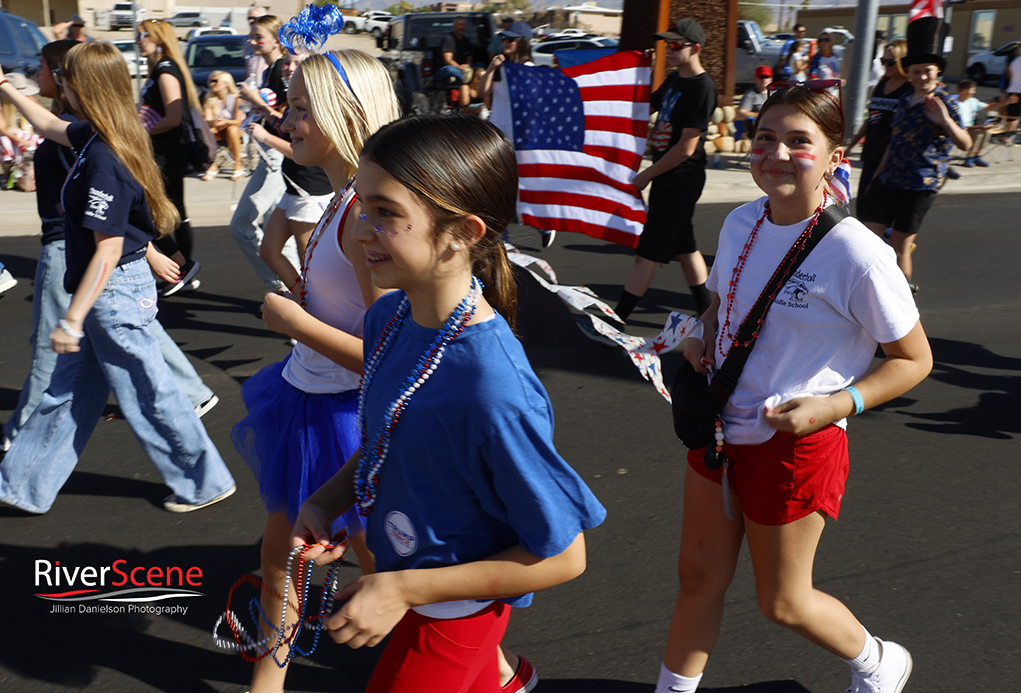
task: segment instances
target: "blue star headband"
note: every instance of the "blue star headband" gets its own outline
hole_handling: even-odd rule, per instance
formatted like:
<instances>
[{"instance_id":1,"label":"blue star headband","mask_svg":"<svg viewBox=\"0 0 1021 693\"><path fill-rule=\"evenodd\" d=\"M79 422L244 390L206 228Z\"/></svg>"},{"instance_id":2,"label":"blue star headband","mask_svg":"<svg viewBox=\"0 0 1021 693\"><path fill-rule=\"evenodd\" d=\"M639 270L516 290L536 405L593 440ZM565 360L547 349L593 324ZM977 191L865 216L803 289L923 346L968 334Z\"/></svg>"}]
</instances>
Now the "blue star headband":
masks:
<instances>
[{"instance_id":1,"label":"blue star headband","mask_svg":"<svg viewBox=\"0 0 1021 693\"><path fill-rule=\"evenodd\" d=\"M293 56L301 52L316 53L323 49L328 38L332 35L340 32L344 24L344 17L334 4L320 6L308 5L295 17L281 27L278 32L278 40ZM325 53L350 91L355 94L341 62L330 52Z\"/></svg>"}]
</instances>

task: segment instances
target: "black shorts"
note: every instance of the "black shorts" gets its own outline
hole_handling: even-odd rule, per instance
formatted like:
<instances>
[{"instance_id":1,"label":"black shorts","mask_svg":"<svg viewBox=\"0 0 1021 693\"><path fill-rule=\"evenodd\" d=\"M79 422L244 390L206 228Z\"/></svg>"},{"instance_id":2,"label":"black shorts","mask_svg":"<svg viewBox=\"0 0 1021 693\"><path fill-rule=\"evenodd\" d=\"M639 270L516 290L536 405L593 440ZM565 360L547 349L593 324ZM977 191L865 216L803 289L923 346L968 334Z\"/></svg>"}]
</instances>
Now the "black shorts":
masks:
<instances>
[{"instance_id":1,"label":"black shorts","mask_svg":"<svg viewBox=\"0 0 1021 693\"><path fill-rule=\"evenodd\" d=\"M910 235L917 234L927 213L932 205L937 191L927 190L907 190L889 187L874 180L867 196L865 208L859 218L861 222L883 223L897 231Z\"/></svg>"},{"instance_id":2,"label":"black shorts","mask_svg":"<svg viewBox=\"0 0 1021 693\"><path fill-rule=\"evenodd\" d=\"M678 255L694 253L698 250L694 237L693 216L695 205L702 193L706 178L705 167L694 165L678 169L654 178L651 185L647 218L636 248L636 256L660 263L668 263Z\"/></svg>"},{"instance_id":3,"label":"black shorts","mask_svg":"<svg viewBox=\"0 0 1021 693\"><path fill-rule=\"evenodd\" d=\"M1021 116L1021 94L1008 94L1008 96L1019 96L1019 101L1015 103L1009 104L1007 105L1006 114L1009 117L1016 117Z\"/></svg>"}]
</instances>

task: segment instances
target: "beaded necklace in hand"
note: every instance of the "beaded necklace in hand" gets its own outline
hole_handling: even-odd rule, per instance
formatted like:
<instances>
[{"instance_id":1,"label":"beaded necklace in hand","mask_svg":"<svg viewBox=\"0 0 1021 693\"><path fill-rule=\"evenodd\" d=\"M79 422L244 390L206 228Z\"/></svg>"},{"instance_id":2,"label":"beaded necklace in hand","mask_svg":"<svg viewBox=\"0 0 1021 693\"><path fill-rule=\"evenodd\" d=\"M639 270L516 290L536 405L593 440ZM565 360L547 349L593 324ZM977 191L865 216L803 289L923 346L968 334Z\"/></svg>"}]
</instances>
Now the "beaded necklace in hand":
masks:
<instances>
[{"instance_id":1,"label":"beaded necklace in hand","mask_svg":"<svg viewBox=\"0 0 1021 693\"><path fill-rule=\"evenodd\" d=\"M722 331L732 342L724 355L724 359L734 346L747 346L757 338L761 329L764 317L760 317L747 341L739 343L736 336L731 330L731 314L735 300L738 282L762 223L766 220L771 210L768 199L765 204L763 213L756 223L744 245L743 249L733 270L731 279L728 284L725 319ZM817 224L821 214L827 205L828 195L824 188L822 202L811 217L805 229L789 250L774 273L774 278L785 271L794 258L801 252ZM782 287L778 286L769 298L770 304Z\"/></svg>"},{"instance_id":2,"label":"beaded necklace in hand","mask_svg":"<svg viewBox=\"0 0 1021 693\"><path fill-rule=\"evenodd\" d=\"M313 253L318 243L329 226L355 181L356 177L352 176L341 193L335 196L333 201L318 223L306 248L301 269L300 305L305 308L307 297L307 279Z\"/></svg>"},{"instance_id":3,"label":"beaded necklace in hand","mask_svg":"<svg viewBox=\"0 0 1021 693\"><path fill-rule=\"evenodd\" d=\"M380 364L388 351L408 312L410 304L405 295L396 312L384 329L371 355L366 360L359 393L358 418L361 429L360 457L355 477L355 491L360 514L368 516L376 499L380 471L388 454L390 439L393 429L415 393L437 369L446 346L462 332L474 315L483 289L481 282L472 274L470 291L459 303L407 378L400 393L387 408L383 421L378 430L374 444L370 449L365 418L365 405L369 388Z\"/></svg>"},{"instance_id":4,"label":"beaded necklace in hand","mask_svg":"<svg viewBox=\"0 0 1021 693\"><path fill-rule=\"evenodd\" d=\"M337 572L341 564L337 561L331 566L323 582L318 613L306 615L313 562L309 560L307 568L303 571L301 567L307 552L313 545L305 545L291 550L287 560L283 595L289 594L294 559L298 558L299 567L294 579L298 603L295 608L297 619L288 629L286 619L289 606L288 600L250 574L244 575L230 588L226 610L217 620L213 629L214 642L218 647L238 651L246 661L256 662L270 655L280 668L286 667L293 655L309 656L316 649L321 631L325 629L324 618L332 612L335 591L339 588ZM257 632L263 622L269 626L269 632L263 637L258 639L246 630L237 614L231 608L233 596L237 588L247 583L263 589L282 601L279 627L271 625L271 620L263 610L259 599L252 599L249 604L249 615ZM306 649L297 646L296 641L303 628L315 632L310 647ZM218 631L225 620L231 633L231 639L221 638ZM277 653L284 644L288 644L288 651L282 663L277 657Z\"/></svg>"}]
</instances>

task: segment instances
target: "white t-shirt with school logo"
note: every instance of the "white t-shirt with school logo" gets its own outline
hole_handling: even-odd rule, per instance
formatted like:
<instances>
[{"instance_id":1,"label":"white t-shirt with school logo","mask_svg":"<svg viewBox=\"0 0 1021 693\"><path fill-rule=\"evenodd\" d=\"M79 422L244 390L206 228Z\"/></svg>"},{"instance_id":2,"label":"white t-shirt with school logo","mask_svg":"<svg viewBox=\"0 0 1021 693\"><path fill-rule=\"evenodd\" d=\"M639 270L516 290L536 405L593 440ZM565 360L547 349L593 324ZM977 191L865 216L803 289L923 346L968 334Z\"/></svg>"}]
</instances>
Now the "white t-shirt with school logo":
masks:
<instances>
[{"instance_id":1,"label":"white t-shirt with school logo","mask_svg":"<svg viewBox=\"0 0 1021 693\"><path fill-rule=\"evenodd\" d=\"M735 390L723 412L728 443L754 446L770 439L775 432L764 419L765 409L802 396L827 396L856 382L869 371L878 343L887 343L907 336L920 317L893 250L857 220L848 216L828 232L781 290L770 309ZM789 226L777 226L767 219L763 222L739 278L731 318L730 333L734 335L787 252L806 227L808 219ZM726 316L728 282L750 233L763 212L766 196L732 211L724 223L707 288L720 294L716 364L721 365L732 341L722 330ZM837 423L846 427L846 419Z\"/></svg>"}]
</instances>

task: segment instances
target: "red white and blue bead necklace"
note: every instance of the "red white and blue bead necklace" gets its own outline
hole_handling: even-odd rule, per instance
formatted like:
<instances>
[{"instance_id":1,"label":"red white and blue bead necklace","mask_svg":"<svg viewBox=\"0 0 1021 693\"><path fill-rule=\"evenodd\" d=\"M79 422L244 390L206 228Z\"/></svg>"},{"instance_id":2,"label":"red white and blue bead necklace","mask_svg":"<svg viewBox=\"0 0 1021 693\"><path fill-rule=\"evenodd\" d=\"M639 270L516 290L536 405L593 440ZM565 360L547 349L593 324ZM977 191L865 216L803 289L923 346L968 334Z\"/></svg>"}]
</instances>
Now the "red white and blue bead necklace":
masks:
<instances>
[{"instance_id":1,"label":"red white and blue bead necklace","mask_svg":"<svg viewBox=\"0 0 1021 693\"><path fill-rule=\"evenodd\" d=\"M754 226L737 260L727 290L725 320L721 331L730 339L731 343L723 357L726 358L735 345L743 347L751 343L758 337L765 317L760 316L748 341L738 344L736 336L731 330L731 313L735 301L738 282L760 228L770 213L770 205L767 199L763 213ZM724 452L725 434L725 422L720 414L715 423L714 444L707 447L705 456L708 464L709 458L715 458L723 470L722 489L723 501L727 518L733 520L733 513L730 497L729 482L727 477L731 461ZM807 224L805 229L786 254L768 283L773 283L776 276L784 272L795 257L800 254L818 222L820 216L827 205L828 195L824 187L822 201ZM778 286L768 300L771 304L782 287Z\"/></svg>"},{"instance_id":2,"label":"red white and blue bead necklace","mask_svg":"<svg viewBox=\"0 0 1021 693\"><path fill-rule=\"evenodd\" d=\"M307 300L307 279L313 253L320 240L326 231L355 181L355 177L353 175L340 193L336 195L330 206L323 215L314 230L305 252L302 264L300 278L300 305L305 308ZM341 225L345 222L342 216Z\"/></svg>"},{"instance_id":3,"label":"red white and blue bead necklace","mask_svg":"<svg viewBox=\"0 0 1021 693\"><path fill-rule=\"evenodd\" d=\"M365 419L365 405L369 388L380 364L388 351L411 306L406 296L402 300L394 316L390 319L371 354L366 360L359 393L358 418L362 435L359 462L355 478L355 491L360 514L369 515L376 500L379 474L388 454L390 439L393 429L415 393L437 369L446 346L462 332L474 315L483 289L481 282L472 274L470 291L459 303L438 333L432 344L428 347L405 382L401 392L388 407L383 421L376 435L374 444L370 447Z\"/></svg>"},{"instance_id":4,"label":"red white and blue bead necklace","mask_svg":"<svg viewBox=\"0 0 1021 693\"><path fill-rule=\"evenodd\" d=\"M297 613L297 619L289 628L285 622L289 606L288 599L264 584L255 575L247 574L236 581L229 591L227 607L217 620L213 629L213 637L216 645L225 649L238 651L244 660L254 662L270 656L280 668L286 667L293 655L309 656L316 649L321 631L325 629L324 618L332 612L335 592L339 589L337 572L341 564L336 561L330 568L323 583L318 612L307 614L313 562L309 561L306 570L302 569L305 555L312 545L305 545L291 550L287 562L283 595L289 595L293 563L297 557L299 566L294 579L297 604L294 608ZM232 609L232 601L236 589L247 582L272 594L282 601L279 626L273 626L271 620L263 610L259 598L252 598L249 603L249 615L256 633L261 630L261 624L267 624L269 629L265 636L258 639L243 626L240 618ZM299 647L296 641L303 629L313 631L314 635L310 646L306 649ZM230 639L220 637L219 630L225 621L230 631ZM284 644L288 645L288 651L282 662L276 654Z\"/></svg>"}]
</instances>

